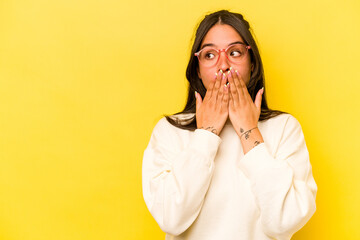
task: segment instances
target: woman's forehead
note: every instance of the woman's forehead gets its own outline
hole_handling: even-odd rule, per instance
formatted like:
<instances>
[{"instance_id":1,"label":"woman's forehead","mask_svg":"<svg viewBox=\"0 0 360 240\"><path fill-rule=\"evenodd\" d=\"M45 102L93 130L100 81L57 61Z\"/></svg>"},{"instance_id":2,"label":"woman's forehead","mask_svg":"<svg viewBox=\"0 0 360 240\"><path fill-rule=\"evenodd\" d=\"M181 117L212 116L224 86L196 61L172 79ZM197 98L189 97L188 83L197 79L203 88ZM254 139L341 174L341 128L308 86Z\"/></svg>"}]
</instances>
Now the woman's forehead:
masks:
<instances>
[{"instance_id":1,"label":"woman's forehead","mask_svg":"<svg viewBox=\"0 0 360 240\"><path fill-rule=\"evenodd\" d=\"M243 42L243 39L235 29L229 25L223 24L216 24L208 31L203 40L201 45L201 49L206 43L206 45L210 45L214 47L223 48L224 48L230 45L235 42Z\"/></svg>"}]
</instances>

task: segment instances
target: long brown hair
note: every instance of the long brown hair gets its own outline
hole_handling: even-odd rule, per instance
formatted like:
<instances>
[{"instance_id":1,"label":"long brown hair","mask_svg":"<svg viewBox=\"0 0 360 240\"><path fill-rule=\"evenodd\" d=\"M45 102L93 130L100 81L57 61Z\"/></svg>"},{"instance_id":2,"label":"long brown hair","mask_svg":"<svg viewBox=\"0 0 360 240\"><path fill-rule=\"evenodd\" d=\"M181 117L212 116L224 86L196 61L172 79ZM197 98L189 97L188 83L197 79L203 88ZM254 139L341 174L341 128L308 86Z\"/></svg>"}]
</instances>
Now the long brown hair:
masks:
<instances>
[{"instance_id":1,"label":"long brown hair","mask_svg":"<svg viewBox=\"0 0 360 240\"><path fill-rule=\"evenodd\" d=\"M250 24L245 20L241 14L237 13L233 13L226 10L221 10L205 16L205 17L200 23L197 29L188 64L186 71L186 77L189 82L187 101L185 107L182 111L170 116L169 115L165 116L168 122L177 127L188 130L195 130L197 127L195 114L191 114L184 118L178 118L176 115L196 112L196 100L193 92L197 91L203 99L206 93L206 89L198 75L197 71L199 66L198 60L194 55L200 48L202 41L209 30L216 24L227 24L234 28L239 34L247 45L251 47L249 51L253 68L247 88L252 99L255 100L256 94L264 85L265 87L263 66L257 45L250 31ZM283 113L282 111L274 110L269 109L266 99L266 91L265 88L262 96L261 111L259 121L262 121L274 117Z\"/></svg>"}]
</instances>

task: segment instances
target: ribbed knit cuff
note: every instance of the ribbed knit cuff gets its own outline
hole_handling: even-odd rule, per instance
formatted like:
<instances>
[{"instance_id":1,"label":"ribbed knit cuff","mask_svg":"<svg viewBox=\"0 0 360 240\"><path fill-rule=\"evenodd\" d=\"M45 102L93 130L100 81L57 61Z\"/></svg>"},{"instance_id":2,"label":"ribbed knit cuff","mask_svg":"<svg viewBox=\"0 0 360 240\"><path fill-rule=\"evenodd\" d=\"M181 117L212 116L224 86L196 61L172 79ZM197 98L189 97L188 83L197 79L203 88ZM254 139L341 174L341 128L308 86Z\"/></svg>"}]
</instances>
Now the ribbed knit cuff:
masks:
<instances>
[{"instance_id":1,"label":"ribbed knit cuff","mask_svg":"<svg viewBox=\"0 0 360 240\"><path fill-rule=\"evenodd\" d=\"M203 129L196 129L192 138L189 144L189 147L196 150L199 153L204 156L206 156L214 158L217 152L219 146L221 142L222 141L220 137L215 134Z\"/></svg>"},{"instance_id":2,"label":"ribbed knit cuff","mask_svg":"<svg viewBox=\"0 0 360 240\"><path fill-rule=\"evenodd\" d=\"M251 179L265 170L271 168L281 167L281 166L283 162L275 159L273 156L271 156L267 148L265 143L262 143L252 149L247 153L244 155L243 159L239 162L239 166L243 171L246 176L250 179Z\"/></svg>"}]
</instances>

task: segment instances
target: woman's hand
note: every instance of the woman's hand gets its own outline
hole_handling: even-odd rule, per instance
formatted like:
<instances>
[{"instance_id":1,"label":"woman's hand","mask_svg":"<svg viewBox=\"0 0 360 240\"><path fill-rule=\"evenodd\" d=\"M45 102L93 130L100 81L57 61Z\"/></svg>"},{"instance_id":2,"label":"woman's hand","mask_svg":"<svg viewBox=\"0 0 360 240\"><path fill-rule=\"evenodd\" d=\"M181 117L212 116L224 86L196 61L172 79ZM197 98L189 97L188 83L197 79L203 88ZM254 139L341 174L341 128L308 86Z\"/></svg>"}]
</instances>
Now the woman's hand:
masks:
<instances>
[{"instance_id":1,"label":"woman's hand","mask_svg":"<svg viewBox=\"0 0 360 240\"><path fill-rule=\"evenodd\" d=\"M229 91L226 85L226 75L222 72L219 74L215 74L215 81L209 85L205 96L203 101L199 93L195 92L196 102L196 114L197 128L204 129L209 131L217 135L219 135L228 117Z\"/></svg>"},{"instance_id":2,"label":"woman's hand","mask_svg":"<svg viewBox=\"0 0 360 240\"><path fill-rule=\"evenodd\" d=\"M248 92L246 85L243 80L240 74L235 70L231 68L227 75L228 75L228 80L230 84L229 95L230 95L229 104L229 117L232 124L235 130L239 137L250 132L257 127L258 122L261 110L261 104L263 89L260 89L257 94L255 100L255 104L252 100Z\"/></svg>"}]
</instances>

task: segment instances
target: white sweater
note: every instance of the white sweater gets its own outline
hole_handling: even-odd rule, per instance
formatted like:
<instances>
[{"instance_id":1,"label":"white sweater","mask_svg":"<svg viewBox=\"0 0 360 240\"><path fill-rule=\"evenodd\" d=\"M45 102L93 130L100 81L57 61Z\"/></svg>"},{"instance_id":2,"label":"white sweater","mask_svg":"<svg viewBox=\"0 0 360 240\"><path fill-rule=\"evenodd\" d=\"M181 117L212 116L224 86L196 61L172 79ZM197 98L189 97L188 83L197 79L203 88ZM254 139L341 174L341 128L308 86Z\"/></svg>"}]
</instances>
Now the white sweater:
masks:
<instances>
[{"instance_id":1,"label":"white sweater","mask_svg":"<svg viewBox=\"0 0 360 240\"><path fill-rule=\"evenodd\" d=\"M142 173L143 194L145 202L150 212L166 235L166 240L249 240L288 239L306 223L314 213L316 208L315 201L317 186L312 175L312 169L302 130L298 121L291 114L282 114L267 120L259 122L258 127L265 142L256 146L245 155L239 138L230 122L227 122L219 136L205 130L199 129L193 131L183 130L175 127L162 118L154 128L149 144L144 153Z\"/></svg>"}]
</instances>

